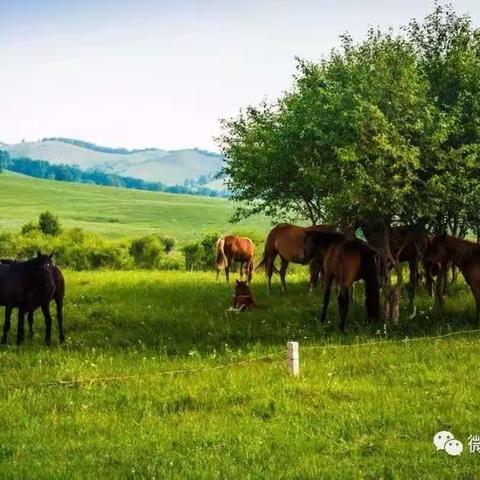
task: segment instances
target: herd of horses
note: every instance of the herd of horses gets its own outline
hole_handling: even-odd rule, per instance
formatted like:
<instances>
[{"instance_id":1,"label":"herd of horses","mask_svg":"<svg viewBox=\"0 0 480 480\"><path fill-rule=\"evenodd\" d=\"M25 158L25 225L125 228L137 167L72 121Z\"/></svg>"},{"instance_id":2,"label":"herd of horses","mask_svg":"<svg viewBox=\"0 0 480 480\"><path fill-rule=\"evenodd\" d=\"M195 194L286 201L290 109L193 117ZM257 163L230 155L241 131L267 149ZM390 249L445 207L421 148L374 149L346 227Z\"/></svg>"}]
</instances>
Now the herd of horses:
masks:
<instances>
[{"instance_id":1,"label":"herd of horses","mask_svg":"<svg viewBox=\"0 0 480 480\"><path fill-rule=\"evenodd\" d=\"M290 224L280 224L271 229L266 239L263 256L256 269L265 269L270 291L273 272L279 272L282 289L286 291L286 272L290 262L310 266L310 292L314 289L319 279L323 279L323 308L321 318L323 323L326 318L332 286L337 284L340 319L340 330L344 330L354 283L362 279L365 284L365 304L368 317L374 321L380 318L380 290L392 265L388 264L383 253L366 241L339 232L335 227L328 225L318 225L302 227ZM64 342L63 321L63 308L65 292L65 280L60 268L52 263L53 253L47 256L38 251L35 257L25 261L0 259L0 305L5 307L5 318L1 343L6 344L10 328L12 311L18 308L17 345L24 341L24 320L28 317L30 337L33 333L34 311L41 308L45 322L45 344L50 345L52 318L50 312L50 302L55 301L60 343ZM476 322L480 325L480 244L445 234L435 236L404 227L392 227L389 233L389 246L391 253L399 263L408 263L410 272L409 297L413 307L421 269L425 277L427 289L431 294L434 276L436 293L443 292L442 286L448 266L455 266L461 271L474 296L476 307ZM247 284L253 279L255 246L249 238L230 235L219 239L216 244L216 261L217 279L221 269L225 269L226 281L234 262L240 262L240 277L246 276L246 281L237 286L236 303L242 307L256 306ZM275 268L275 259L280 257L280 269ZM441 294L437 296L440 308L444 299Z\"/></svg>"},{"instance_id":2,"label":"herd of horses","mask_svg":"<svg viewBox=\"0 0 480 480\"><path fill-rule=\"evenodd\" d=\"M336 227L329 225L318 225L303 227L290 224L281 224L272 228L266 239L263 257L255 270L265 268L270 291L273 272L279 272L282 289L286 292L286 272L290 262L310 266L310 292L316 287L319 278L323 278L323 306L321 321L325 321L333 283L337 285L340 320L340 330L344 331L353 284L362 279L365 283L365 304L368 317L372 322L380 318L380 290L393 266L381 251L365 241L339 232ZM392 227L388 233L389 248L393 257L399 264L408 263L410 275L408 289L410 307L415 310L415 295L422 272L424 276L426 289L432 296L435 277L435 291L440 308L443 303L444 284L448 267L456 267L461 271L473 294L476 304L476 322L480 325L480 244L445 234L432 235L414 228L404 227ZM218 240L216 246L216 257L217 279L220 270L224 267L228 283L230 269L234 261L240 262L240 277L243 278L243 266L246 265L247 281L251 281L252 277L255 250L253 242L248 238L229 235ZM275 267L276 257L280 257L280 270Z\"/></svg>"}]
</instances>

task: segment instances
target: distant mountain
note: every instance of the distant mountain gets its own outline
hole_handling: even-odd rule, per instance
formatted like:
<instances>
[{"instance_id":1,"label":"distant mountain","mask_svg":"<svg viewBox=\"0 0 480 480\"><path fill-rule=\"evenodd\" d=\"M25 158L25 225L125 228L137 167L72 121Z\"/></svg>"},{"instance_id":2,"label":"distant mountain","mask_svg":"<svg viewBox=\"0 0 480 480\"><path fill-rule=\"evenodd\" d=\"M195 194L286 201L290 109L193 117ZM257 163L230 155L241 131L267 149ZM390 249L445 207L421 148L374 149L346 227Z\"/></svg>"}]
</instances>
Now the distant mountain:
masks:
<instances>
[{"instance_id":1,"label":"distant mountain","mask_svg":"<svg viewBox=\"0 0 480 480\"><path fill-rule=\"evenodd\" d=\"M153 148L129 150L122 148L113 148L100 146L80 140L56 137L43 139L35 142L26 142L10 145L2 145L2 149L8 151L12 158L25 157L37 160L45 160L52 164L59 164L76 165L84 170L93 169L124 176L139 178L146 181L159 182L169 185L183 184L185 180L216 172L222 167L222 157L218 154L195 148L170 151Z\"/></svg>"}]
</instances>

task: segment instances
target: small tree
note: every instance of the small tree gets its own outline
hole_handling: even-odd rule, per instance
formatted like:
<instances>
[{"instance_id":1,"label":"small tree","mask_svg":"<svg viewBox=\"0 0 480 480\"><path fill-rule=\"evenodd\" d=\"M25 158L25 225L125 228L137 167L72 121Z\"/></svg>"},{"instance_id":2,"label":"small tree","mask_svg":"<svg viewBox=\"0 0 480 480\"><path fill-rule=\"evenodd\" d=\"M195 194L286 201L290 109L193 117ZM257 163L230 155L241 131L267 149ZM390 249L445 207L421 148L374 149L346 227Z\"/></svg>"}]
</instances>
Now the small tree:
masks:
<instances>
[{"instance_id":1,"label":"small tree","mask_svg":"<svg viewBox=\"0 0 480 480\"><path fill-rule=\"evenodd\" d=\"M59 235L61 232L61 225L59 220L57 216L53 214L49 211L47 211L40 214L38 228L45 234L55 236Z\"/></svg>"}]
</instances>

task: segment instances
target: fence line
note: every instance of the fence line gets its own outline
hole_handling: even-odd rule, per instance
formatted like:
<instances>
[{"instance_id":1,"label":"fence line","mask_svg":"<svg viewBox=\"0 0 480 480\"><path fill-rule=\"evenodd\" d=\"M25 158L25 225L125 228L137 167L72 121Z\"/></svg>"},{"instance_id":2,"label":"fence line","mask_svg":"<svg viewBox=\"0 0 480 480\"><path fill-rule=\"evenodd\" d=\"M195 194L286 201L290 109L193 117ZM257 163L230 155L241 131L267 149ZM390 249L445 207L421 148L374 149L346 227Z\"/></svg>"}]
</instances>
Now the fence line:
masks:
<instances>
[{"instance_id":1,"label":"fence line","mask_svg":"<svg viewBox=\"0 0 480 480\"><path fill-rule=\"evenodd\" d=\"M442 339L458 335L476 333L480 332L480 329L475 329L471 330L463 330L451 332L445 334L434 336L412 337L413 338L406 337L402 339L398 339L378 341L373 341L360 343L348 344L327 344L322 346L320 345L308 345L302 348L302 350L312 350L335 349L370 346L390 344L406 344L420 341L435 340Z\"/></svg>"},{"instance_id":2,"label":"fence line","mask_svg":"<svg viewBox=\"0 0 480 480\"><path fill-rule=\"evenodd\" d=\"M61 386L71 387L77 385L92 384L104 382L123 381L139 378L159 377L164 376L185 375L209 371L219 370L241 366L264 360L275 360L276 357L282 356L283 360L287 360L286 351L287 350L283 349L278 351L253 358L236 361L226 364L188 369L188 368L149 373L113 376L97 377L83 377L67 380L57 379L41 382L26 384L10 384L2 385L3 388L20 389L18 388L38 387ZM472 330L461 330L431 337L427 336L399 339L348 344L340 344L308 345L300 348L300 351L312 350L343 349L370 346L393 344L407 344L420 341L424 341L437 340L464 334L479 333L480 329L474 329Z\"/></svg>"}]
</instances>

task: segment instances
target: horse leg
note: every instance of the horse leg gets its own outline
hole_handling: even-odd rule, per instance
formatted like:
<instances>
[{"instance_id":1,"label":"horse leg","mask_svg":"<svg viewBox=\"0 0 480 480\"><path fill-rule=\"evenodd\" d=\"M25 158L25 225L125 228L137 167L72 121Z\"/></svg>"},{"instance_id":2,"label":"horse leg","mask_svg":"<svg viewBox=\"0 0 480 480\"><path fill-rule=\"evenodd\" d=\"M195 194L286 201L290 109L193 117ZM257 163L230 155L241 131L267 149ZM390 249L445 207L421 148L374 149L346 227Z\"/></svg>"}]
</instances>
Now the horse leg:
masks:
<instances>
[{"instance_id":1,"label":"horse leg","mask_svg":"<svg viewBox=\"0 0 480 480\"><path fill-rule=\"evenodd\" d=\"M321 322L324 323L326 319L329 301L333 278L334 277L330 276L325 279L325 286L324 293L323 306L322 313Z\"/></svg>"},{"instance_id":2,"label":"horse leg","mask_svg":"<svg viewBox=\"0 0 480 480\"><path fill-rule=\"evenodd\" d=\"M243 279L244 271L244 262L242 261L240 261L240 277L241 281Z\"/></svg>"},{"instance_id":3,"label":"horse leg","mask_svg":"<svg viewBox=\"0 0 480 480\"><path fill-rule=\"evenodd\" d=\"M452 264L451 271L452 274L451 279L451 284L455 284L456 282L457 276L457 272L458 272L457 268L455 264Z\"/></svg>"},{"instance_id":4,"label":"horse leg","mask_svg":"<svg viewBox=\"0 0 480 480\"><path fill-rule=\"evenodd\" d=\"M286 283L285 279L286 273L288 266L288 261L284 260L286 259L281 258L280 278L281 279L282 291L285 292L286 292L287 288L286 287Z\"/></svg>"},{"instance_id":5,"label":"horse leg","mask_svg":"<svg viewBox=\"0 0 480 480\"><path fill-rule=\"evenodd\" d=\"M49 307L49 303L47 303L41 306L42 311L45 321L46 328L45 333L45 344L50 347L51 341L51 332L52 318L50 314Z\"/></svg>"},{"instance_id":6,"label":"horse leg","mask_svg":"<svg viewBox=\"0 0 480 480\"><path fill-rule=\"evenodd\" d=\"M416 312L415 297L418 279L418 261L414 260L409 262L410 277L409 280L408 292L409 300L409 308L411 312L410 318L414 318L416 316Z\"/></svg>"},{"instance_id":7,"label":"horse leg","mask_svg":"<svg viewBox=\"0 0 480 480\"><path fill-rule=\"evenodd\" d=\"M11 315L13 308L10 306L6 306L5 311L5 317L3 331L3 335L1 343L6 345L7 341L8 335L10 329L11 321Z\"/></svg>"},{"instance_id":8,"label":"horse leg","mask_svg":"<svg viewBox=\"0 0 480 480\"><path fill-rule=\"evenodd\" d=\"M225 266L225 270L226 282L229 283L229 273L231 264L229 260Z\"/></svg>"},{"instance_id":9,"label":"horse leg","mask_svg":"<svg viewBox=\"0 0 480 480\"><path fill-rule=\"evenodd\" d=\"M321 262L319 262L315 260L313 260L310 264L310 276L309 289L309 293L313 293L313 292L317 285L321 270Z\"/></svg>"},{"instance_id":10,"label":"horse leg","mask_svg":"<svg viewBox=\"0 0 480 480\"><path fill-rule=\"evenodd\" d=\"M253 270L253 259L254 258L250 259L247 265L247 280L249 284L252 280Z\"/></svg>"},{"instance_id":11,"label":"horse leg","mask_svg":"<svg viewBox=\"0 0 480 480\"><path fill-rule=\"evenodd\" d=\"M350 289L347 287L342 287L339 292L338 297L338 303L340 316L341 320L340 329L342 333L345 333L345 323L348 312L349 306L350 297L349 292Z\"/></svg>"},{"instance_id":12,"label":"horse leg","mask_svg":"<svg viewBox=\"0 0 480 480\"><path fill-rule=\"evenodd\" d=\"M277 255L276 251L275 253L273 253L271 257L268 258L266 266L266 271L268 279L268 291L271 292L271 281L274 269L274 263Z\"/></svg>"},{"instance_id":13,"label":"horse leg","mask_svg":"<svg viewBox=\"0 0 480 480\"><path fill-rule=\"evenodd\" d=\"M430 269L424 262L423 267L424 265L425 275L425 285L427 293L430 297L433 297L433 279L432 274Z\"/></svg>"},{"instance_id":14,"label":"horse leg","mask_svg":"<svg viewBox=\"0 0 480 480\"><path fill-rule=\"evenodd\" d=\"M18 312L17 335L17 342L16 340L17 345L21 345L23 343L24 339L24 328L25 312L26 311L19 307Z\"/></svg>"},{"instance_id":15,"label":"horse leg","mask_svg":"<svg viewBox=\"0 0 480 480\"><path fill-rule=\"evenodd\" d=\"M59 339L60 343L63 343L65 339L63 329L63 299L61 298L57 298L59 299L55 299L56 307L57 318L59 333Z\"/></svg>"},{"instance_id":16,"label":"horse leg","mask_svg":"<svg viewBox=\"0 0 480 480\"><path fill-rule=\"evenodd\" d=\"M32 338L33 338L34 334L33 329L34 313L32 309L31 311L28 312L28 317L29 331L29 337Z\"/></svg>"}]
</instances>

